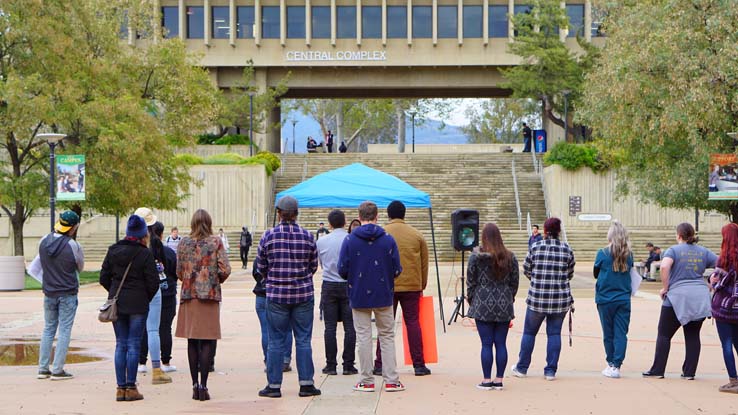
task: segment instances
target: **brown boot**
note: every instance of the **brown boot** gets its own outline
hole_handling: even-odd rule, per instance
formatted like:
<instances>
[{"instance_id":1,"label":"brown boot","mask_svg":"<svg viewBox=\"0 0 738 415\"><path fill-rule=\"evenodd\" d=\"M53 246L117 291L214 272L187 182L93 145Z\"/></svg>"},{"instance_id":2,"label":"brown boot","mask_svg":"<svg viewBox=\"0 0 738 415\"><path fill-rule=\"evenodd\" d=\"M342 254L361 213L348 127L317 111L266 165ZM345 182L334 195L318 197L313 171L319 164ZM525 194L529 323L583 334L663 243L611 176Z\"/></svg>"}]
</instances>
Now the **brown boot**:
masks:
<instances>
[{"instance_id":1,"label":"brown boot","mask_svg":"<svg viewBox=\"0 0 738 415\"><path fill-rule=\"evenodd\" d=\"M163 384L170 383L172 382L172 378L161 370L161 368L154 368L152 372L152 384L156 385L159 384Z\"/></svg>"},{"instance_id":2,"label":"brown boot","mask_svg":"<svg viewBox=\"0 0 738 415\"><path fill-rule=\"evenodd\" d=\"M121 401L125 401L126 393L126 389L123 387L118 387L116 391L116 401L120 402Z\"/></svg>"},{"instance_id":3,"label":"brown boot","mask_svg":"<svg viewBox=\"0 0 738 415\"><path fill-rule=\"evenodd\" d=\"M132 401L143 400L144 396L138 391L136 386L132 386L134 387L129 387L126 389L125 400L128 401Z\"/></svg>"},{"instance_id":4,"label":"brown boot","mask_svg":"<svg viewBox=\"0 0 738 415\"><path fill-rule=\"evenodd\" d=\"M730 382L727 384L723 385L719 387L719 391L721 392L738 394L738 378L730 378Z\"/></svg>"}]
</instances>

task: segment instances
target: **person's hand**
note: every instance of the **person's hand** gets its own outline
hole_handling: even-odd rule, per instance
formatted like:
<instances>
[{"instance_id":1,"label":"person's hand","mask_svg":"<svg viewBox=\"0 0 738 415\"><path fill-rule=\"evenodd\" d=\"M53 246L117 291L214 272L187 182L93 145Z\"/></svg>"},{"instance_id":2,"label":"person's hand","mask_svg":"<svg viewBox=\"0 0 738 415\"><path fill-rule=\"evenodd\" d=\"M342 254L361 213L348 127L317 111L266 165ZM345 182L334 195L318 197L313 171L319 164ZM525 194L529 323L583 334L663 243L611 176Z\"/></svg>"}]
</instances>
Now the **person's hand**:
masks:
<instances>
[{"instance_id":1,"label":"person's hand","mask_svg":"<svg viewBox=\"0 0 738 415\"><path fill-rule=\"evenodd\" d=\"M662 288L660 291L660 297L663 299L661 300L665 299L668 292L668 289L666 288Z\"/></svg>"},{"instance_id":2,"label":"person's hand","mask_svg":"<svg viewBox=\"0 0 738 415\"><path fill-rule=\"evenodd\" d=\"M719 282L719 278L716 274L712 274L709 280L711 284L713 286Z\"/></svg>"}]
</instances>

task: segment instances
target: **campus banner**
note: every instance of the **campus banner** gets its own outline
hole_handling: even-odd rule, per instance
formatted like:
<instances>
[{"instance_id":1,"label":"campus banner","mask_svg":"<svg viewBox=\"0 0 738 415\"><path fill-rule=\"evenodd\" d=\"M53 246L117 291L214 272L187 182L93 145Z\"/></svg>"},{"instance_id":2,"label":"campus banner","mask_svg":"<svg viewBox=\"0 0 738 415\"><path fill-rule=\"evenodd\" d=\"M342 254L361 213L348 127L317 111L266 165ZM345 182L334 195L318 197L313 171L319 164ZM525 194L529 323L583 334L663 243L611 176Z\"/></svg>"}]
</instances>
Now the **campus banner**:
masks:
<instances>
[{"instance_id":1,"label":"campus banner","mask_svg":"<svg viewBox=\"0 0 738 415\"><path fill-rule=\"evenodd\" d=\"M85 193L85 155L56 155L57 185L56 199L59 201L82 201L86 200Z\"/></svg>"}]
</instances>

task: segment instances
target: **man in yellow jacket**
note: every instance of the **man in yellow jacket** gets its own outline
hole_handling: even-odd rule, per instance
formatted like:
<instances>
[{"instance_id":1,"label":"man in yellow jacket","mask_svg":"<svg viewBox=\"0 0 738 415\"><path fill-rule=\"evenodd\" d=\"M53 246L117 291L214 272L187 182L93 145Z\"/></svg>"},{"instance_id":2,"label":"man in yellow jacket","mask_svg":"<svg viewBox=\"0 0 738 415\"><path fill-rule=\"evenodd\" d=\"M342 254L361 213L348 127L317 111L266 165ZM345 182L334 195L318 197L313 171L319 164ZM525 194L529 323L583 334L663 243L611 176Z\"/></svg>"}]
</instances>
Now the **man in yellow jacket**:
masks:
<instances>
[{"instance_id":1,"label":"man in yellow jacket","mask_svg":"<svg viewBox=\"0 0 738 415\"><path fill-rule=\"evenodd\" d=\"M426 241L419 231L404 221L406 209L405 205L399 201L392 201L386 209L391 223L385 226L385 231L395 239L399 249L402 272L395 280L394 305L395 315L397 310L398 304L402 307L405 324L407 328L409 348L416 376L423 376L431 374L424 362L422 336L419 319L419 303L428 280L428 249ZM381 373L382 361L380 348L378 343L374 371Z\"/></svg>"}]
</instances>

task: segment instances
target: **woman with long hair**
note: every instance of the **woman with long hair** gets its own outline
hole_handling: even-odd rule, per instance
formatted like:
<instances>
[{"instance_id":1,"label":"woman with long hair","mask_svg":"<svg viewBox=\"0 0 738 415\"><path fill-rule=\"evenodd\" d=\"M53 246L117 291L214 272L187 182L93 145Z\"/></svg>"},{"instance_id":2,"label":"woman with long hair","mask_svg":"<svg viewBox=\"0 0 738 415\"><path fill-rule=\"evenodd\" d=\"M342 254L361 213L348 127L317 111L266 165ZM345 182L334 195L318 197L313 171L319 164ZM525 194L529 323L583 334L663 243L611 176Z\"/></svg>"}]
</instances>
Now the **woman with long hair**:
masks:
<instances>
[{"instance_id":1,"label":"woman with long hair","mask_svg":"<svg viewBox=\"0 0 738 415\"><path fill-rule=\"evenodd\" d=\"M683 327L686 352L681 377L688 380L694 380L701 350L700 332L704 319L711 316L711 301L708 287L703 278L704 269L715 267L718 257L708 249L698 245L693 226L688 223L681 223L677 228L676 243L664 253L661 265L661 277L663 287L660 292L663 302L659 319L654 361L650 369L643 373L643 377L663 378L669 354L671 339L679 328Z\"/></svg>"},{"instance_id":2,"label":"woman with long hair","mask_svg":"<svg viewBox=\"0 0 738 415\"><path fill-rule=\"evenodd\" d=\"M221 284L230 276L231 270L222 239L212 233L212 219L206 210L198 209L193 215L191 222L191 234L180 242L177 253L177 276L182 283L176 333L176 337L188 338L188 356L190 372L193 385L193 399L203 401L211 399L207 385L209 369L213 356L216 340L221 338L220 319Z\"/></svg>"},{"instance_id":3,"label":"woman with long hair","mask_svg":"<svg viewBox=\"0 0 738 415\"><path fill-rule=\"evenodd\" d=\"M720 254L715 271L710 278L711 287L714 291L712 302L712 315L715 321L722 348L724 361L729 377L729 383L719 387L719 392L738 393L738 375L736 371L735 358L733 354L733 347L738 351L738 302L736 298L736 272L738 272L738 223L729 223L722 228L722 235L723 239Z\"/></svg>"},{"instance_id":4,"label":"woman with long hair","mask_svg":"<svg viewBox=\"0 0 738 415\"><path fill-rule=\"evenodd\" d=\"M498 227L494 224L489 223L484 226L482 233L482 246L479 252L472 253L468 262L467 285L467 297L470 305L468 315L475 319L477 330L482 344L481 357L483 380L477 387L484 390L502 390L504 373L508 358L506 342L510 322L514 317L513 303L519 284L519 272L518 263L513 253L505 247ZM495 358L497 362L495 379L490 375Z\"/></svg>"},{"instance_id":5,"label":"woman with long hair","mask_svg":"<svg viewBox=\"0 0 738 415\"><path fill-rule=\"evenodd\" d=\"M595 298L602 328L607 366L602 372L604 376L612 378L620 378L620 369L625 357L627 345L627 336L631 311L631 285L630 270L633 266L633 261L628 232L621 222L615 220L611 225L607 234L608 246L599 250L596 256L593 273L597 280Z\"/></svg>"}]
</instances>

